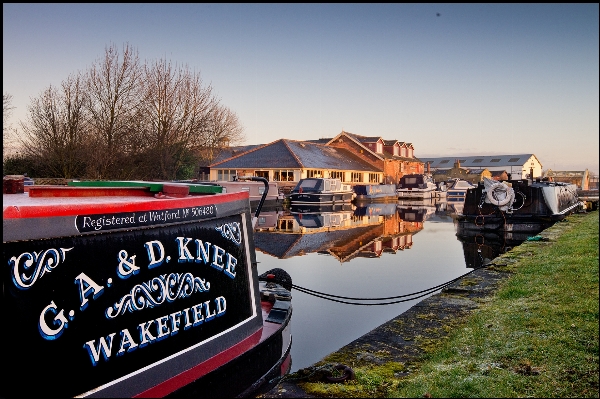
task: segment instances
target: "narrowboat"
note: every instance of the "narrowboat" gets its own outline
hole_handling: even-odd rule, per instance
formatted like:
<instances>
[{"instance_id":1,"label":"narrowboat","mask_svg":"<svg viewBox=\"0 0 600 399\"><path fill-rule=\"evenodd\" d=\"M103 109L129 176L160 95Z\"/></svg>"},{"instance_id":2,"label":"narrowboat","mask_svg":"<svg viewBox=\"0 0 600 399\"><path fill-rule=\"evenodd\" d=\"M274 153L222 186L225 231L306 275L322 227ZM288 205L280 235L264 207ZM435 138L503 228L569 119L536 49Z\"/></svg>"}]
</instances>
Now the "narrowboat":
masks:
<instances>
[{"instance_id":1,"label":"narrowboat","mask_svg":"<svg viewBox=\"0 0 600 399\"><path fill-rule=\"evenodd\" d=\"M422 199L441 198L446 196L446 188L445 184L436 185L431 175L425 174L408 174L401 177L397 186L396 193L399 199Z\"/></svg>"},{"instance_id":2,"label":"narrowboat","mask_svg":"<svg viewBox=\"0 0 600 399\"><path fill-rule=\"evenodd\" d=\"M389 200L397 200L396 187L394 184L371 184L367 185L359 184L352 187L356 195L354 200L357 202L377 202Z\"/></svg>"},{"instance_id":3,"label":"narrowboat","mask_svg":"<svg viewBox=\"0 0 600 399\"><path fill-rule=\"evenodd\" d=\"M84 186L31 186L29 192L3 195L3 243L2 304L5 327L3 349L5 364L0 396L117 397L223 397L250 396L266 387L266 383L288 372L291 364L291 278L280 268L258 277L252 224L258 214L251 215L248 192L222 193L221 187L213 185L137 181L88 183Z\"/></svg>"},{"instance_id":4,"label":"narrowboat","mask_svg":"<svg viewBox=\"0 0 600 399\"><path fill-rule=\"evenodd\" d=\"M567 183L536 180L535 181L525 180L496 181L484 177L484 181L479 183L477 187L468 190L465 199L462 214L456 216L459 226L464 229L532 232L542 230L550 226L582 208L582 203L578 198L576 185Z\"/></svg>"},{"instance_id":5,"label":"narrowboat","mask_svg":"<svg viewBox=\"0 0 600 399\"><path fill-rule=\"evenodd\" d=\"M342 182L340 179L332 178L302 178L288 196L291 204L305 204L309 205L322 204L337 204L350 203L354 199L355 194L350 185Z\"/></svg>"}]
</instances>

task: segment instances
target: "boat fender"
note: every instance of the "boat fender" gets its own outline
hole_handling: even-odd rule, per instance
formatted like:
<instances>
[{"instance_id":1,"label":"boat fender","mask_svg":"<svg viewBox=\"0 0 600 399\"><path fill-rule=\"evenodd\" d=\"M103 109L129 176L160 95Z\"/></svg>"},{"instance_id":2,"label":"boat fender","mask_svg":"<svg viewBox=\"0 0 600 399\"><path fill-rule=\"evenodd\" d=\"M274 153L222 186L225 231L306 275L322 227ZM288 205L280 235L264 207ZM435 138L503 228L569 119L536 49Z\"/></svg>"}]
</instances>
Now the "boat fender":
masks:
<instances>
[{"instance_id":1,"label":"boat fender","mask_svg":"<svg viewBox=\"0 0 600 399\"><path fill-rule=\"evenodd\" d=\"M506 185L499 182L492 185L487 191L487 197L490 202L491 203L500 207L508 204L514 201L514 191ZM496 198L495 192L501 193L499 192L504 192L506 198L502 199Z\"/></svg>"},{"instance_id":2,"label":"boat fender","mask_svg":"<svg viewBox=\"0 0 600 399\"><path fill-rule=\"evenodd\" d=\"M329 382L333 382L335 383L339 382L343 382L347 380L351 380L355 379L355 374L353 370L353 369L348 366L341 364L339 364L334 367L335 370L342 371L342 375L340 377L326 376L326 378Z\"/></svg>"}]
</instances>

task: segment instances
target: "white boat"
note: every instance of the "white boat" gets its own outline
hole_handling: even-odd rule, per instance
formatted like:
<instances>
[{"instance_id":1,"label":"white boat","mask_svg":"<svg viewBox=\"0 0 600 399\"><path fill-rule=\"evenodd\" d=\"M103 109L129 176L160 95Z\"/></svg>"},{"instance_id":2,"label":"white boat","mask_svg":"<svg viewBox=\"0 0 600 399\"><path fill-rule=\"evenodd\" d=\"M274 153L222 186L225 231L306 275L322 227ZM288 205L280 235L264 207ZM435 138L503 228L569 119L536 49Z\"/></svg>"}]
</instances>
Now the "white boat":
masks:
<instances>
[{"instance_id":1,"label":"white boat","mask_svg":"<svg viewBox=\"0 0 600 399\"><path fill-rule=\"evenodd\" d=\"M291 204L303 204L307 205L324 204L339 204L352 202L356 194L349 184L343 183L340 179L330 178L306 178L300 180L289 196Z\"/></svg>"},{"instance_id":2,"label":"white boat","mask_svg":"<svg viewBox=\"0 0 600 399\"><path fill-rule=\"evenodd\" d=\"M447 193L446 197L448 202L464 202L467 190L472 188L476 188L477 186L472 184L468 181L457 178L448 183L447 187Z\"/></svg>"},{"instance_id":3,"label":"white boat","mask_svg":"<svg viewBox=\"0 0 600 399\"><path fill-rule=\"evenodd\" d=\"M419 199L442 198L446 193L445 186L444 184L438 185L435 183L431 175L425 174L407 174L400 178L396 191L399 199Z\"/></svg>"}]
</instances>

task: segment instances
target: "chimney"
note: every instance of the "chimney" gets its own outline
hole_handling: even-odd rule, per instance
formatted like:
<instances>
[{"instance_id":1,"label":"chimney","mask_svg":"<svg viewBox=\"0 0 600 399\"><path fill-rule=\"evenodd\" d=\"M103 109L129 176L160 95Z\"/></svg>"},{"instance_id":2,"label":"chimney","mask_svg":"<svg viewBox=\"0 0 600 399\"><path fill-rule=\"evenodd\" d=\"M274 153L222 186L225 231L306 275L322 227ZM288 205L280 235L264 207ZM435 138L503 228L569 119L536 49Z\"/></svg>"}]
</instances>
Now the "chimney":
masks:
<instances>
[{"instance_id":1,"label":"chimney","mask_svg":"<svg viewBox=\"0 0 600 399\"><path fill-rule=\"evenodd\" d=\"M432 161L427 161L427 174L430 174L430 162Z\"/></svg>"},{"instance_id":2,"label":"chimney","mask_svg":"<svg viewBox=\"0 0 600 399\"><path fill-rule=\"evenodd\" d=\"M460 168L460 160L456 159L454 164L454 168Z\"/></svg>"}]
</instances>

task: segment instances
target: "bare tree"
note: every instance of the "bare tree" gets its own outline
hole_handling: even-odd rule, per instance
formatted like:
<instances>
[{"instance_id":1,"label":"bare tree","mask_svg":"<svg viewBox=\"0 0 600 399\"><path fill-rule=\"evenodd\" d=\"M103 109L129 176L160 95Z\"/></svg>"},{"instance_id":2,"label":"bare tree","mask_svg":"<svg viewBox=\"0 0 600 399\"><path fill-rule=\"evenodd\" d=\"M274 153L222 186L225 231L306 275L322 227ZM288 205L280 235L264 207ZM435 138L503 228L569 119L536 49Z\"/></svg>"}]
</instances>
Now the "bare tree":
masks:
<instances>
[{"instance_id":1,"label":"bare tree","mask_svg":"<svg viewBox=\"0 0 600 399\"><path fill-rule=\"evenodd\" d=\"M28 108L29 113L27 121L21 123L22 131L20 139L24 153L31 159L36 159L43 163L50 176L57 177L72 178L82 174L85 157L84 150L85 120L84 105L86 98L81 75L69 76L69 78L61 83L60 89L52 86L42 92L38 98L34 98Z\"/></svg>"},{"instance_id":2,"label":"bare tree","mask_svg":"<svg viewBox=\"0 0 600 399\"><path fill-rule=\"evenodd\" d=\"M10 122L10 118L15 107L12 104L13 96L8 93L3 93L3 160L5 160L8 153L12 148L14 138L12 126Z\"/></svg>"},{"instance_id":3,"label":"bare tree","mask_svg":"<svg viewBox=\"0 0 600 399\"><path fill-rule=\"evenodd\" d=\"M245 139L243 126L240 123L237 114L227 107L220 104L216 104L211 111L207 122L207 126L203 135L196 138L200 143L202 149L202 159L209 165L222 148L243 143Z\"/></svg>"},{"instance_id":4,"label":"bare tree","mask_svg":"<svg viewBox=\"0 0 600 399\"><path fill-rule=\"evenodd\" d=\"M154 160L157 164L157 177L164 179L176 179L182 168L191 163L192 171L195 167L196 157L201 145L196 138L205 134L211 110L215 104L211 86L204 87L199 74L191 72L187 67L183 68L175 66L165 60L158 60L154 64L145 67L145 119L148 123L147 136Z\"/></svg>"},{"instance_id":5,"label":"bare tree","mask_svg":"<svg viewBox=\"0 0 600 399\"><path fill-rule=\"evenodd\" d=\"M123 167L128 161L132 153L138 150L135 144L140 142L131 139L132 133L132 125L136 125L135 116L139 117L138 108L142 99L142 73L137 52L126 43L123 47L122 54L113 43L106 48L104 58L93 64L89 71L87 83L88 98L87 109L90 115L90 120L92 136L90 142L96 150L91 153L92 167L90 174L97 178L123 177Z\"/></svg>"}]
</instances>

